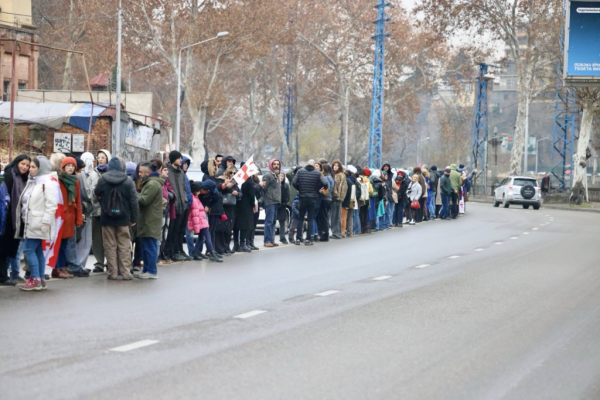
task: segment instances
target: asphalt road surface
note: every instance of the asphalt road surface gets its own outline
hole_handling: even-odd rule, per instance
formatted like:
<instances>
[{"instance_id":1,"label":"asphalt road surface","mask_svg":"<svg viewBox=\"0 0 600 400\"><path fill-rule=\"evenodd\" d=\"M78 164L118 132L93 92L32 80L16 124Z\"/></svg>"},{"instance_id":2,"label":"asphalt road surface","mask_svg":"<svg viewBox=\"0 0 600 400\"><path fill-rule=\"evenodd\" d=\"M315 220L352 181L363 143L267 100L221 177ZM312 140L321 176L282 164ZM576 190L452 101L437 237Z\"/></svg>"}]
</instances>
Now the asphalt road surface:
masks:
<instances>
[{"instance_id":1,"label":"asphalt road surface","mask_svg":"<svg viewBox=\"0 0 600 400\"><path fill-rule=\"evenodd\" d=\"M47 292L23 293L13 288L0 289L1 328L0 399L512 399L600 399L600 214L551 210L495 209L491 205L468 203L468 214L455 221L436 221L311 247L289 245L226 258L224 263L190 262L160 267L158 281L106 281L106 275L50 282Z\"/></svg>"}]
</instances>

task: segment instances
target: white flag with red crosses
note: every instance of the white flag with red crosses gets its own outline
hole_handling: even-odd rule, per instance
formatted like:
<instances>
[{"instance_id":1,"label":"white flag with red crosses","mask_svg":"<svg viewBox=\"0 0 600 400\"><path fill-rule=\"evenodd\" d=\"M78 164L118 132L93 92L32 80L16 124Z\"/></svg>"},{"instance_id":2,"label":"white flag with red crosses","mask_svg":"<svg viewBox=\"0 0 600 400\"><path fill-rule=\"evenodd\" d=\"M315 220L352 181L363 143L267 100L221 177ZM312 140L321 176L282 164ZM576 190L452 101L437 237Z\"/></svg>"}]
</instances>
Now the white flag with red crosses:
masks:
<instances>
[{"instance_id":1,"label":"white flag with red crosses","mask_svg":"<svg viewBox=\"0 0 600 400\"><path fill-rule=\"evenodd\" d=\"M246 162L238 171L234 176L234 178L240 187L250 176L256 175L255 174L260 172L259 168L256 165L253 160L253 156L251 156Z\"/></svg>"}]
</instances>

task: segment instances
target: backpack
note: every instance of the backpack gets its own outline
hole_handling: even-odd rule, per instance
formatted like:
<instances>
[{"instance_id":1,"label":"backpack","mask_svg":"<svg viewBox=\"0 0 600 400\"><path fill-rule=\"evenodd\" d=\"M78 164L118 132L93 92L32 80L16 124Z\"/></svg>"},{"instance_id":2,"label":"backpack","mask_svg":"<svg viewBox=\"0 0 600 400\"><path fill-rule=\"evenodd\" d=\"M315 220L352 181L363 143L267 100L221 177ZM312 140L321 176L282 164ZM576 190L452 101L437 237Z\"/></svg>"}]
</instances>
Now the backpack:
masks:
<instances>
[{"instance_id":1,"label":"backpack","mask_svg":"<svg viewBox=\"0 0 600 400\"><path fill-rule=\"evenodd\" d=\"M372 188L370 188L370 183L369 185L368 179L366 182L362 182L360 183L361 187L361 190L360 201L367 202L369 201L369 194L372 193Z\"/></svg>"},{"instance_id":2,"label":"backpack","mask_svg":"<svg viewBox=\"0 0 600 400\"><path fill-rule=\"evenodd\" d=\"M108 205L105 211L106 216L113 218L119 218L125 215L125 212L123 200L121 192L118 187L113 187L109 194L108 201Z\"/></svg>"}]
</instances>

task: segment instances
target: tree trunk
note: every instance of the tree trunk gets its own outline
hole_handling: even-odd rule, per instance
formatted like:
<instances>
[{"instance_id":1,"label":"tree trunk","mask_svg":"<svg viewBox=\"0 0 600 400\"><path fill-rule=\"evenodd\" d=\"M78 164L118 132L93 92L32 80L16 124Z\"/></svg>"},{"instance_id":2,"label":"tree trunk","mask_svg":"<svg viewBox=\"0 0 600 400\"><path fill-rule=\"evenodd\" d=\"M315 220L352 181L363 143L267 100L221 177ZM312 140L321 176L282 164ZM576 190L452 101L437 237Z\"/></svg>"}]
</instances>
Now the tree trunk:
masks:
<instances>
[{"instance_id":1,"label":"tree trunk","mask_svg":"<svg viewBox=\"0 0 600 400\"><path fill-rule=\"evenodd\" d=\"M64 70L62 83L61 88L61 90L69 90L69 79L71 75L72 71L72 61L73 53L69 52L66 56L65 68Z\"/></svg>"},{"instance_id":2,"label":"tree trunk","mask_svg":"<svg viewBox=\"0 0 600 400\"><path fill-rule=\"evenodd\" d=\"M582 102L583 108L583 114L581 120L579 135L576 152L573 156L573 185L570 200L571 204L581 205L587 198L587 159L588 147L590 143L593 125L594 111L596 107L596 102L592 100L586 100Z\"/></svg>"},{"instance_id":3,"label":"tree trunk","mask_svg":"<svg viewBox=\"0 0 600 400\"><path fill-rule=\"evenodd\" d=\"M526 118L527 100L526 89L519 91L518 98L519 96L518 103L517 117L515 125L515 131L513 137L513 145L511 153L510 166L510 175L520 175L522 172L522 164L525 141L525 130ZM523 171L524 175L527 171Z\"/></svg>"},{"instance_id":4,"label":"tree trunk","mask_svg":"<svg viewBox=\"0 0 600 400\"><path fill-rule=\"evenodd\" d=\"M192 153L191 155L196 165L200 165L204 160L206 152L205 141L206 128L207 108L206 106L202 106L198 112L191 112L193 123L193 128Z\"/></svg>"}]
</instances>

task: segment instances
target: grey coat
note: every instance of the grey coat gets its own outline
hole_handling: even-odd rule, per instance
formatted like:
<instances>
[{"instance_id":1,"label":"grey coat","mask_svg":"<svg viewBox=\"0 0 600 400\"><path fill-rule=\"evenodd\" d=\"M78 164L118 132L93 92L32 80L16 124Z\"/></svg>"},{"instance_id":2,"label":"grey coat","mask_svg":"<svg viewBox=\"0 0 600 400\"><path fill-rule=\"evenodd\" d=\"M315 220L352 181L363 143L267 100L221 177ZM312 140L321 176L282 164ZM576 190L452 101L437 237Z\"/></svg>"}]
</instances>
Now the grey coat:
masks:
<instances>
[{"instance_id":1,"label":"grey coat","mask_svg":"<svg viewBox=\"0 0 600 400\"><path fill-rule=\"evenodd\" d=\"M265 205L277 204L281 203L281 183L277 175L270 171L267 171L261 180L267 183L266 184L263 191L263 197Z\"/></svg>"}]
</instances>

